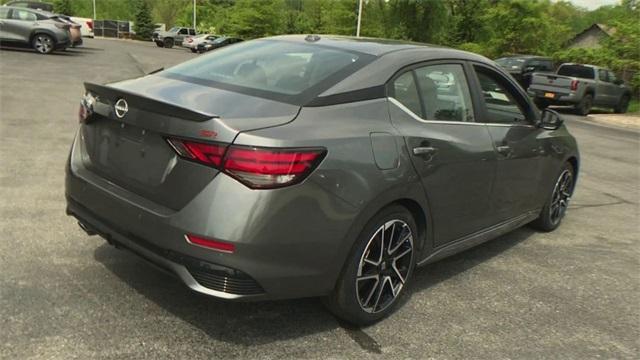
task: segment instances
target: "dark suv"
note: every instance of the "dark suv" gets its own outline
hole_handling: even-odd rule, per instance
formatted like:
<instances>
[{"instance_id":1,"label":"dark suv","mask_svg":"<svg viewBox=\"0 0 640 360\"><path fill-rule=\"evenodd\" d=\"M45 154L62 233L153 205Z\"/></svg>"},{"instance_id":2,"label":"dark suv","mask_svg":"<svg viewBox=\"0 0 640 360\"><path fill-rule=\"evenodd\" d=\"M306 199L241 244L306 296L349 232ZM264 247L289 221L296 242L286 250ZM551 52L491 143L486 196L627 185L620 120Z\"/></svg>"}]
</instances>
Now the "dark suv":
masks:
<instances>
[{"instance_id":1,"label":"dark suv","mask_svg":"<svg viewBox=\"0 0 640 360\"><path fill-rule=\"evenodd\" d=\"M551 58L531 55L516 55L518 56L505 57L495 60L495 62L511 74L525 90L528 88L531 83L531 75L535 72L554 72L554 65Z\"/></svg>"}]
</instances>

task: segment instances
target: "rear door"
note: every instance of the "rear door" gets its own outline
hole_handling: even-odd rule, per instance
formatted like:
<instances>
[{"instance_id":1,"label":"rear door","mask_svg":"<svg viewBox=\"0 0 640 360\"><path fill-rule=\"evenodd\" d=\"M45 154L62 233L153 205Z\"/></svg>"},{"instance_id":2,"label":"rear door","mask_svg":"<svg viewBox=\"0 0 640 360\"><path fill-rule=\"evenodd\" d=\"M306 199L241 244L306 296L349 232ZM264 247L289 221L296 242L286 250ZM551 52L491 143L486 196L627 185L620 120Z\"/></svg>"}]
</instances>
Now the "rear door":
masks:
<instances>
[{"instance_id":1,"label":"rear door","mask_svg":"<svg viewBox=\"0 0 640 360\"><path fill-rule=\"evenodd\" d=\"M493 222L497 223L519 215L534 208L539 202L536 198L542 168L541 159L542 146L539 137L544 136L543 132L537 127L533 125L536 115L523 94L507 77L494 69L480 64L473 65L476 74L479 90L483 94L482 110L478 117L487 126L497 158L497 173L491 196Z\"/></svg>"},{"instance_id":2,"label":"rear door","mask_svg":"<svg viewBox=\"0 0 640 360\"><path fill-rule=\"evenodd\" d=\"M435 246L440 246L487 227L489 223L487 216L489 212L491 187L495 172L495 155L486 126L475 122L476 115L467 80L467 71L463 62L449 61L426 63L405 69L390 82L388 90L390 98L390 114L393 124L403 135L414 166L425 188L434 225Z\"/></svg>"}]
</instances>

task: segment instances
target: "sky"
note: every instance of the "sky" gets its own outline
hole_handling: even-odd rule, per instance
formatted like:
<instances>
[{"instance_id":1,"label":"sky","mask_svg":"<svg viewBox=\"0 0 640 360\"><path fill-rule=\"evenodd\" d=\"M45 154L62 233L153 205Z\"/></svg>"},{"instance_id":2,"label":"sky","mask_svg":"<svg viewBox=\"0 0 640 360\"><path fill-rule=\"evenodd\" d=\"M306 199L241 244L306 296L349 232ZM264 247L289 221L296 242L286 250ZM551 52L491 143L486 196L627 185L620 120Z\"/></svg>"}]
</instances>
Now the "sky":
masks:
<instances>
[{"instance_id":1,"label":"sky","mask_svg":"<svg viewBox=\"0 0 640 360\"><path fill-rule=\"evenodd\" d=\"M615 5L621 2L619 1L621 0L568 0L572 3L577 6L583 7L588 9L589 10L593 10L603 5Z\"/></svg>"}]
</instances>

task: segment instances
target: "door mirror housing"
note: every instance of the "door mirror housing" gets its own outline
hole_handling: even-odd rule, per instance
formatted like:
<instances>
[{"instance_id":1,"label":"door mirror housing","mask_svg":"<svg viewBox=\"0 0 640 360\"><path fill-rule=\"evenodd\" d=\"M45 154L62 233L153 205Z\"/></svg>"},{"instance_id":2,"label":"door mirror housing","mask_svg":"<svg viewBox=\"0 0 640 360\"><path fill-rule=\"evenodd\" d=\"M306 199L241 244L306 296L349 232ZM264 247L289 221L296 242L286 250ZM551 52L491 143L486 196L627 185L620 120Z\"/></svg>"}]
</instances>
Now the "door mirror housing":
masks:
<instances>
[{"instance_id":1,"label":"door mirror housing","mask_svg":"<svg viewBox=\"0 0 640 360\"><path fill-rule=\"evenodd\" d=\"M616 85L623 85L624 83L625 82L621 79L617 79L612 82Z\"/></svg>"},{"instance_id":2,"label":"door mirror housing","mask_svg":"<svg viewBox=\"0 0 640 360\"><path fill-rule=\"evenodd\" d=\"M540 119L538 123L538 127L543 128L549 130L555 130L561 127L564 121L556 110L546 109L542 113Z\"/></svg>"}]
</instances>

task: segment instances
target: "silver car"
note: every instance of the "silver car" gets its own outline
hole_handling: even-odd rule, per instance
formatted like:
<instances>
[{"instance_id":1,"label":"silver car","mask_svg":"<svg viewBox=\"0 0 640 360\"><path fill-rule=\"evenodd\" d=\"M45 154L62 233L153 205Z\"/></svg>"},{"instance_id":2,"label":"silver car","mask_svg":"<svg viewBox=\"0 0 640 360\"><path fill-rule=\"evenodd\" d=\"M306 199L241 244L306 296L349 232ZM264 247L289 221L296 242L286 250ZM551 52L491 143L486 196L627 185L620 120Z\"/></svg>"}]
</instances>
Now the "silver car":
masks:
<instances>
[{"instance_id":1,"label":"silver car","mask_svg":"<svg viewBox=\"0 0 640 360\"><path fill-rule=\"evenodd\" d=\"M70 32L69 33L70 25L58 20L53 14L42 11L8 6L0 7L0 44L25 45L25 44L30 46L40 53L47 54L55 50L61 50L65 49L71 45Z\"/></svg>"}]
</instances>

